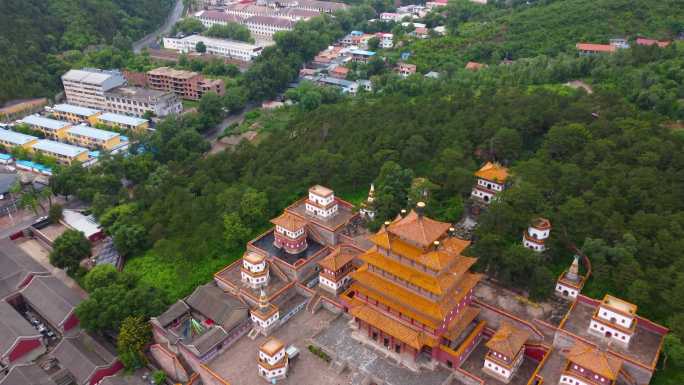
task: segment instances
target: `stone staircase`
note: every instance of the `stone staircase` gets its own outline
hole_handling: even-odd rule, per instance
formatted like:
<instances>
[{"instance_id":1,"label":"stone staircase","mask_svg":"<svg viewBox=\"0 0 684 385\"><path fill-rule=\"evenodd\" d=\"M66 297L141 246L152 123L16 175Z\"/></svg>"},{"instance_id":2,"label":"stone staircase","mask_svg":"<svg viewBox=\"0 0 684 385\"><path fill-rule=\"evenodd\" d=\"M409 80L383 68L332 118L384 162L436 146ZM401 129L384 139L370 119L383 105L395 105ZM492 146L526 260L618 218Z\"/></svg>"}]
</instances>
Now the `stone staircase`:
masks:
<instances>
[{"instance_id":1,"label":"stone staircase","mask_svg":"<svg viewBox=\"0 0 684 385\"><path fill-rule=\"evenodd\" d=\"M274 273L282 280L286 283L290 281L289 277L285 273L280 266L279 267L277 262L271 261L273 262L269 262L269 267L270 271Z\"/></svg>"},{"instance_id":2,"label":"stone staircase","mask_svg":"<svg viewBox=\"0 0 684 385\"><path fill-rule=\"evenodd\" d=\"M260 333L256 326L255 327L251 327L253 328L248 332L247 337L251 340L255 340L259 334Z\"/></svg>"},{"instance_id":3,"label":"stone staircase","mask_svg":"<svg viewBox=\"0 0 684 385\"><path fill-rule=\"evenodd\" d=\"M315 313L322 298L320 294L316 292L314 294L309 300L306 306L306 310L311 313Z\"/></svg>"}]
</instances>

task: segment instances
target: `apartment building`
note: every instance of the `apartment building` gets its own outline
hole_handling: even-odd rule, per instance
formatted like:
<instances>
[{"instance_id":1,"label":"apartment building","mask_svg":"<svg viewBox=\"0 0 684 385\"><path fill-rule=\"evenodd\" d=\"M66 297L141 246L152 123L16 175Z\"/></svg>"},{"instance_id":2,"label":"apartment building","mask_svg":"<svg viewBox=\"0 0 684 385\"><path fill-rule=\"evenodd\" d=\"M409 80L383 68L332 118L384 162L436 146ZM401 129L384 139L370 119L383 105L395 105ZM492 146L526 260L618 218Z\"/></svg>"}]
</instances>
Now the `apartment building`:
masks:
<instances>
[{"instance_id":1,"label":"apartment building","mask_svg":"<svg viewBox=\"0 0 684 385\"><path fill-rule=\"evenodd\" d=\"M240 18L245 19L254 16L274 16L278 11L273 7L264 6L260 5L256 5L248 3L244 4L236 3L229 5L225 8L225 14L236 16Z\"/></svg>"},{"instance_id":2,"label":"apartment building","mask_svg":"<svg viewBox=\"0 0 684 385\"><path fill-rule=\"evenodd\" d=\"M84 162L88 160L88 150L85 148L50 140L38 140L32 147L33 151L56 159L59 164L70 164L75 161Z\"/></svg>"},{"instance_id":3,"label":"apartment building","mask_svg":"<svg viewBox=\"0 0 684 385\"><path fill-rule=\"evenodd\" d=\"M212 10L206 10L195 13L194 17L200 21L206 28L210 28L214 25L225 25L229 23L240 23L242 19L241 17L235 14L230 14L225 12Z\"/></svg>"},{"instance_id":4,"label":"apartment building","mask_svg":"<svg viewBox=\"0 0 684 385\"><path fill-rule=\"evenodd\" d=\"M30 128L41 132L48 138L57 140L62 139L66 136L66 131L71 125L70 123L40 116L40 115L35 114L26 117L18 121L18 123L28 125Z\"/></svg>"},{"instance_id":5,"label":"apartment building","mask_svg":"<svg viewBox=\"0 0 684 385\"><path fill-rule=\"evenodd\" d=\"M161 67L147 72L147 83L150 88L160 90L173 92L183 99L198 100L207 92L213 92L219 95L224 95L225 91L225 86L223 80L217 79L205 79L202 75L195 72L174 69L167 67Z\"/></svg>"},{"instance_id":6,"label":"apartment building","mask_svg":"<svg viewBox=\"0 0 684 385\"><path fill-rule=\"evenodd\" d=\"M15 147L21 147L27 149L31 148L38 140L38 138L33 136L20 133L4 129L0 129L0 146L2 146L9 150Z\"/></svg>"},{"instance_id":7,"label":"apartment building","mask_svg":"<svg viewBox=\"0 0 684 385\"><path fill-rule=\"evenodd\" d=\"M163 91L150 89L141 87L127 86L116 88L106 93L105 97L107 104L106 110L114 113L141 117L148 111L159 117L178 114L182 112L182 104L180 99L177 95L170 91Z\"/></svg>"},{"instance_id":8,"label":"apartment building","mask_svg":"<svg viewBox=\"0 0 684 385\"><path fill-rule=\"evenodd\" d=\"M104 110L106 106L105 93L112 89L126 84L126 80L120 71L112 70L105 70L87 68L79 70L71 70L61 76L64 87L67 100L70 104Z\"/></svg>"},{"instance_id":9,"label":"apartment building","mask_svg":"<svg viewBox=\"0 0 684 385\"><path fill-rule=\"evenodd\" d=\"M97 123L105 125L110 127L133 132L140 132L145 130L149 128L149 121L145 119L112 113L104 113L98 116L98 120Z\"/></svg>"},{"instance_id":10,"label":"apartment building","mask_svg":"<svg viewBox=\"0 0 684 385\"><path fill-rule=\"evenodd\" d=\"M52 109L52 114L60 120L69 121L67 122L76 123L87 122L91 124L95 123L97 115L101 114L100 110L79 106L67 104L57 104Z\"/></svg>"},{"instance_id":11,"label":"apartment building","mask_svg":"<svg viewBox=\"0 0 684 385\"><path fill-rule=\"evenodd\" d=\"M197 43L202 42L206 48L206 52L214 55L238 60L248 62L259 56L263 48L262 46L233 40L213 38L199 35L192 35L182 38L164 38L163 41L164 48L171 49L185 53L192 52L196 52L196 47Z\"/></svg>"},{"instance_id":12,"label":"apartment building","mask_svg":"<svg viewBox=\"0 0 684 385\"><path fill-rule=\"evenodd\" d=\"M288 31L293 30L295 22L289 19L275 16L253 16L244 20L243 24L249 29L252 34L270 39L271 39L276 32L283 31Z\"/></svg>"},{"instance_id":13,"label":"apartment building","mask_svg":"<svg viewBox=\"0 0 684 385\"><path fill-rule=\"evenodd\" d=\"M67 132L66 141L75 145L92 149L100 149L109 151L121 143L120 134L113 132L90 127L84 124L80 124L69 128Z\"/></svg>"}]
</instances>

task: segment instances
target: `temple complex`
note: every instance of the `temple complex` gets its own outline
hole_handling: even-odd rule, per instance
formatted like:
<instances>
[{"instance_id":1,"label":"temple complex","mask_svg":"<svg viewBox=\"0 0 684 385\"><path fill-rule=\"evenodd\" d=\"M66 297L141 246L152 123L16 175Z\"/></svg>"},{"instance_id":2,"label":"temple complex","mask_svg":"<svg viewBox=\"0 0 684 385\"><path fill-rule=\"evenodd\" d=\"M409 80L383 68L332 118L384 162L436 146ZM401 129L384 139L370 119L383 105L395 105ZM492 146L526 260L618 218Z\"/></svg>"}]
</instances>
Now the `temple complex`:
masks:
<instances>
[{"instance_id":1,"label":"temple complex","mask_svg":"<svg viewBox=\"0 0 684 385\"><path fill-rule=\"evenodd\" d=\"M477 259L463 256L459 253L470 244L450 234L451 224L433 220L424 215L425 204L421 202L404 217L398 217L370 238L374 246L359 257L364 264L351 275L354 282L341 299L354 319L358 328L365 331L370 339L379 346L416 359L440 360L442 346L458 348L461 335L469 330L479 310L471 306L472 290L480 279L481 275L468 272Z\"/></svg>"},{"instance_id":2,"label":"temple complex","mask_svg":"<svg viewBox=\"0 0 684 385\"><path fill-rule=\"evenodd\" d=\"M502 192L505 188L509 175L508 169L497 163L487 162L484 166L477 171L475 175L477 182L472 191L471 196L476 199L486 204L490 203L498 193Z\"/></svg>"}]
</instances>

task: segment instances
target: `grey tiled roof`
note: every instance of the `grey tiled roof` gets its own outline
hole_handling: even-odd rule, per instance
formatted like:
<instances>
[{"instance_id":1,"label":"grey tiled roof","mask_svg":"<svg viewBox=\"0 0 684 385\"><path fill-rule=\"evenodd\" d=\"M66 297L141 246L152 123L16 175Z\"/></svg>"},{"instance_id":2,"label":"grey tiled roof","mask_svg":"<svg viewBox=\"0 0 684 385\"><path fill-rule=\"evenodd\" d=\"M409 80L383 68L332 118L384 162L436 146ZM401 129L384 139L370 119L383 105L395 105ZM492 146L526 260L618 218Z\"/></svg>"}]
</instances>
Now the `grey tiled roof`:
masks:
<instances>
[{"instance_id":1,"label":"grey tiled roof","mask_svg":"<svg viewBox=\"0 0 684 385\"><path fill-rule=\"evenodd\" d=\"M59 343L51 353L59 362L60 366L68 370L76 380L79 385L89 383L90 378L96 370L110 366L116 362L116 356L111 352L101 343L85 332L81 332L78 336L65 338Z\"/></svg>"},{"instance_id":2,"label":"grey tiled roof","mask_svg":"<svg viewBox=\"0 0 684 385\"><path fill-rule=\"evenodd\" d=\"M214 284L210 283L197 288L185 301L192 309L200 313L213 321L217 324L223 326L226 330L230 330L248 316L248 306L241 302L236 298L231 295L224 292Z\"/></svg>"},{"instance_id":3,"label":"grey tiled roof","mask_svg":"<svg viewBox=\"0 0 684 385\"><path fill-rule=\"evenodd\" d=\"M19 287L31 274L42 275L48 275L49 273L45 268L29 256L12 241L8 239L0 239L0 298L3 298L17 291Z\"/></svg>"},{"instance_id":4,"label":"grey tiled roof","mask_svg":"<svg viewBox=\"0 0 684 385\"><path fill-rule=\"evenodd\" d=\"M57 278L50 276L46 277L40 276L32 279L30 283L21 292L23 297L31 306L36 311L54 327L59 327L65 321L75 308L83 299L78 292L68 287Z\"/></svg>"},{"instance_id":5,"label":"grey tiled roof","mask_svg":"<svg viewBox=\"0 0 684 385\"><path fill-rule=\"evenodd\" d=\"M13 366L5 377L0 376L0 385L57 385L41 368L34 364L24 365Z\"/></svg>"},{"instance_id":6,"label":"grey tiled roof","mask_svg":"<svg viewBox=\"0 0 684 385\"><path fill-rule=\"evenodd\" d=\"M162 327L166 327L174 321L190 310L190 309L181 299L169 307L169 309L157 317L156 319Z\"/></svg>"},{"instance_id":7,"label":"grey tiled roof","mask_svg":"<svg viewBox=\"0 0 684 385\"><path fill-rule=\"evenodd\" d=\"M20 337L29 337L40 338L41 334L35 330L33 326L24 318L8 303L4 301L0 301L0 355L4 355L7 354Z\"/></svg>"}]
</instances>

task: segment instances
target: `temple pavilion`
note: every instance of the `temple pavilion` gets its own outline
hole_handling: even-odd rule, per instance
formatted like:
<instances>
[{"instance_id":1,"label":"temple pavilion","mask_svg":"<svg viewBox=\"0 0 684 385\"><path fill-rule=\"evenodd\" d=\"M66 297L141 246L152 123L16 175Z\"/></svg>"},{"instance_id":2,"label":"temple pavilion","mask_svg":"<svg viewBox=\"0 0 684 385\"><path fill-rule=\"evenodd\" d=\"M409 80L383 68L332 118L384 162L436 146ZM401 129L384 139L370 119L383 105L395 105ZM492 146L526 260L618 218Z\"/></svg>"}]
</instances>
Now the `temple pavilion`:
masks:
<instances>
[{"instance_id":1,"label":"temple pavilion","mask_svg":"<svg viewBox=\"0 0 684 385\"><path fill-rule=\"evenodd\" d=\"M425 204L419 201L416 209L385 224L378 232L370 237L373 247L360 256L364 264L352 274L353 283L341 298L359 329L365 333L372 344L401 355L411 355L415 359L424 358L443 361L449 366L458 364L447 359L448 354L441 354L446 350L456 350L464 340L463 336L473 330L473 323L480 310L470 306L474 287L482 277L468 270L477 260L460 254L471 242L455 237L450 224L431 219L423 215Z\"/></svg>"}]
</instances>

